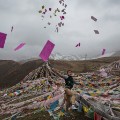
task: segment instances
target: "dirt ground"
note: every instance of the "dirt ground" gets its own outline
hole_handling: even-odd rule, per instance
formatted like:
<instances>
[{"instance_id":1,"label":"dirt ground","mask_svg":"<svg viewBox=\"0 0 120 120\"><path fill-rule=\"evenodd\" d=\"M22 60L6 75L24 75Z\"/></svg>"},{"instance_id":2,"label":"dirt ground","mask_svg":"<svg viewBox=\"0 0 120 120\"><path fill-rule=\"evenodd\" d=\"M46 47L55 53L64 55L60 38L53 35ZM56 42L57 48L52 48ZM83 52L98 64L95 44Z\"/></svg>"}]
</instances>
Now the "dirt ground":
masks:
<instances>
[{"instance_id":1,"label":"dirt ground","mask_svg":"<svg viewBox=\"0 0 120 120\"><path fill-rule=\"evenodd\" d=\"M54 120L53 117L50 116L49 113L44 111L45 112L42 112L34 114L27 116L24 118L20 118L17 120ZM64 116L59 119L62 120L93 120L89 118L84 115L84 113L80 113L75 111L72 111L70 116L68 117Z\"/></svg>"}]
</instances>

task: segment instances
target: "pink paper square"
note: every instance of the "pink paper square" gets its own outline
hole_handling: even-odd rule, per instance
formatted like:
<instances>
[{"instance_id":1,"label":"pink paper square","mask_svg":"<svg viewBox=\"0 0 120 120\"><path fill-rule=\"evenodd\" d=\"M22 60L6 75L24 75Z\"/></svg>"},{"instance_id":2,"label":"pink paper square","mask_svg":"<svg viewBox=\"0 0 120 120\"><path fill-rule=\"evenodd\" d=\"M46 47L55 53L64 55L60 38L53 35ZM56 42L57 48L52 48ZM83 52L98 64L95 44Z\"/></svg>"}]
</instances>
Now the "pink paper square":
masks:
<instances>
[{"instance_id":1,"label":"pink paper square","mask_svg":"<svg viewBox=\"0 0 120 120\"><path fill-rule=\"evenodd\" d=\"M106 49L103 49L102 51L102 55L104 55L106 51Z\"/></svg>"},{"instance_id":2,"label":"pink paper square","mask_svg":"<svg viewBox=\"0 0 120 120\"><path fill-rule=\"evenodd\" d=\"M7 34L3 33L0 32L0 48L4 48L4 46Z\"/></svg>"},{"instance_id":3,"label":"pink paper square","mask_svg":"<svg viewBox=\"0 0 120 120\"><path fill-rule=\"evenodd\" d=\"M56 44L54 44L50 41L48 40L41 52L39 56L40 56L43 61L47 61L48 60L51 53L55 45Z\"/></svg>"},{"instance_id":4,"label":"pink paper square","mask_svg":"<svg viewBox=\"0 0 120 120\"><path fill-rule=\"evenodd\" d=\"M27 43L22 43L19 45L14 49L15 51L20 49Z\"/></svg>"}]
</instances>

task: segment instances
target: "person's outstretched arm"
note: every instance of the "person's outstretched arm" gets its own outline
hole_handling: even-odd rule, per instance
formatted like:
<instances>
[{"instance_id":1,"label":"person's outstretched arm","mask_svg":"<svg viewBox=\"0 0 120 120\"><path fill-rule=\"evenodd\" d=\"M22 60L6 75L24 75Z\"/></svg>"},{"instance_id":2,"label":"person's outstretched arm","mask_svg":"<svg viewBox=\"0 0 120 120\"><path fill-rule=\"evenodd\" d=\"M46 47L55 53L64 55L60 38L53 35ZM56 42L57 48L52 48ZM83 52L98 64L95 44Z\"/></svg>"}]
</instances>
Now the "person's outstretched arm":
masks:
<instances>
[{"instance_id":1,"label":"person's outstretched arm","mask_svg":"<svg viewBox=\"0 0 120 120\"><path fill-rule=\"evenodd\" d=\"M79 83L77 83L77 82L73 80L74 84L79 85L81 84Z\"/></svg>"},{"instance_id":2,"label":"person's outstretched arm","mask_svg":"<svg viewBox=\"0 0 120 120\"><path fill-rule=\"evenodd\" d=\"M74 84L82 86L82 85L79 81L79 83L75 81L74 82L74 78L73 80Z\"/></svg>"},{"instance_id":3,"label":"person's outstretched arm","mask_svg":"<svg viewBox=\"0 0 120 120\"><path fill-rule=\"evenodd\" d=\"M52 68L52 71L60 77L64 79L65 79L65 77L59 73L56 69Z\"/></svg>"}]
</instances>

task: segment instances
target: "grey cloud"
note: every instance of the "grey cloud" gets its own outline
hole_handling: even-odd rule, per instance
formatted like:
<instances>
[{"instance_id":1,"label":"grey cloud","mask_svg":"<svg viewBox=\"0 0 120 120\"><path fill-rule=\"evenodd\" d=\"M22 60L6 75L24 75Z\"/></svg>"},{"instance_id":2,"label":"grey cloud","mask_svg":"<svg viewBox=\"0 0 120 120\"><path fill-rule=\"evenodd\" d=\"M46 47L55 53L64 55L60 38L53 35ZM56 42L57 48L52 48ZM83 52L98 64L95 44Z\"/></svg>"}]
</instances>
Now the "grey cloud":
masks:
<instances>
[{"instance_id":1,"label":"grey cloud","mask_svg":"<svg viewBox=\"0 0 120 120\"><path fill-rule=\"evenodd\" d=\"M120 28L120 15L118 11L120 7L120 0L74 0L76 1L70 0L66 0L68 5L67 10L67 14L64 22L65 26L60 29L59 33L55 33L55 26L59 20L57 18L49 19L48 16L43 20L41 20L41 16L38 12L41 8L42 4L48 7L56 8L59 7L59 3L54 0L42 0L44 1L36 0L18 0L20 1L14 0L0 0L0 32L4 32L8 34L6 42L4 49L0 50L0 59L13 59L15 60L27 58L38 57L39 53L44 45L48 39L55 43L55 48L53 53L58 52L62 54L72 54L84 56L87 53L89 57L97 55L101 53L102 48L106 48L108 52L116 51L120 50L119 46L120 42L120 38L119 34ZM13 51L15 47L22 42L26 42L27 43L25 47L19 51L15 52ZM90 19L91 14L92 15L98 18L98 22L95 22ZM100 35L95 35L93 30L97 28L100 32ZM81 45L79 49L74 46L80 41ZM9 32L12 25L14 28L13 33ZM52 25L48 27L47 24L50 21ZM43 26L47 26L46 30Z\"/></svg>"},{"instance_id":2,"label":"grey cloud","mask_svg":"<svg viewBox=\"0 0 120 120\"><path fill-rule=\"evenodd\" d=\"M118 15L105 14L103 18L105 20L108 22L109 21L113 22L117 22L120 23L120 16Z\"/></svg>"},{"instance_id":3,"label":"grey cloud","mask_svg":"<svg viewBox=\"0 0 120 120\"><path fill-rule=\"evenodd\" d=\"M110 52L115 51L119 51L120 49L120 35L115 35L117 36L113 36L102 42L101 41L101 45L102 45L106 46L106 50L107 48Z\"/></svg>"}]
</instances>

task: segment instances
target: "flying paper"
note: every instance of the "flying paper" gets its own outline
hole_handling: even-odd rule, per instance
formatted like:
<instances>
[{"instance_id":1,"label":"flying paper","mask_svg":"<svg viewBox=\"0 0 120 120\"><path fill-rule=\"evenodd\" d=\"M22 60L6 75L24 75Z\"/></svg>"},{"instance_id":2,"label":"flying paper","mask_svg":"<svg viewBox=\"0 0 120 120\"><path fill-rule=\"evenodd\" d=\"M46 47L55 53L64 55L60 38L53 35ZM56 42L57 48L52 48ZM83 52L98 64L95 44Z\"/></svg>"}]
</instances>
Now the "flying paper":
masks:
<instances>
[{"instance_id":1,"label":"flying paper","mask_svg":"<svg viewBox=\"0 0 120 120\"><path fill-rule=\"evenodd\" d=\"M59 27L64 26L64 23L61 22L59 23L58 24Z\"/></svg>"},{"instance_id":2,"label":"flying paper","mask_svg":"<svg viewBox=\"0 0 120 120\"><path fill-rule=\"evenodd\" d=\"M59 30L57 26L56 25L56 30L54 30L58 33ZM60 23L59 26L60 28Z\"/></svg>"},{"instance_id":3,"label":"flying paper","mask_svg":"<svg viewBox=\"0 0 120 120\"><path fill-rule=\"evenodd\" d=\"M66 18L64 16L60 16L61 21L62 20Z\"/></svg>"},{"instance_id":4,"label":"flying paper","mask_svg":"<svg viewBox=\"0 0 120 120\"><path fill-rule=\"evenodd\" d=\"M95 34L99 34L99 31L98 30L94 30Z\"/></svg>"},{"instance_id":5,"label":"flying paper","mask_svg":"<svg viewBox=\"0 0 120 120\"><path fill-rule=\"evenodd\" d=\"M56 44L54 44L50 41L48 40L41 52L39 56L40 56L43 61L47 61L48 60L51 53L55 45Z\"/></svg>"},{"instance_id":6,"label":"flying paper","mask_svg":"<svg viewBox=\"0 0 120 120\"><path fill-rule=\"evenodd\" d=\"M54 12L54 16L58 16L55 14Z\"/></svg>"},{"instance_id":7,"label":"flying paper","mask_svg":"<svg viewBox=\"0 0 120 120\"><path fill-rule=\"evenodd\" d=\"M22 48L26 43L22 43L13 50L16 51Z\"/></svg>"},{"instance_id":8,"label":"flying paper","mask_svg":"<svg viewBox=\"0 0 120 120\"><path fill-rule=\"evenodd\" d=\"M45 12L41 13L43 14L47 13Z\"/></svg>"},{"instance_id":9,"label":"flying paper","mask_svg":"<svg viewBox=\"0 0 120 120\"><path fill-rule=\"evenodd\" d=\"M49 25L52 23L48 22L48 26Z\"/></svg>"},{"instance_id":10,"label":"flying paper","mask_svg":"<svg viewBox=\"0 0 120 120\"><path fill-rule=\"evenodd\" d=\"M45 9L45 14L47 11L47 9Z\"/></svg>"},{"instance_id":11,"label":"flying paper","mask_svg":"<svg viewBox=\"0 0 120 120\"><path fill-rule=\"evenodd\" d=\"M0 48L4 48L4 46L7 34L3 33L0 32Z\"/></svg>"},{"instance_id":12,"label":"flying paper","mask_svg":"<svg viewBox=\"0 0 120 120\"><path fill-rule=\"evenodd\" d=\"M49 11L53 10L51 9L53 8L49 8Z\"/></svg>"},{"instance_id":13,"label":"flying paper","mask_svg":"<svg viewBox=\"0 0 120 120\"><path fill-rule=\"evenodd\" d=\"M65 5L65 9L67 7L66 3Z\"/></svg>"},{"instance_id":14,"label":"flying paper","mask_svg":"<svg viewBox=\"0 0 120 120\"><path fill-rule=\"evenodd\" d=\"M13 25L11 28L11 33L13 30Z\"/></svg>"},{"instance_id":15,"label":"flying paper","mask_svg":"<svg viewBox=\"0 0 120 120\"><path fill-rule=\"evenodd\" d=\"M58 26L61 27L61 23L58 23Z\"/></svg>"},{"instance_id":16,"label":"flying paper","mask_svg":"<svg viewBox=\"0 0 120 120\"><path fill-rule=\"evenodd\" d=\"M90 16L92 17L90 18L96 22L97 20L94 16Z\"/></svg>"},{"instance_id":17,"label":"flying paper","mask_svg":"<svg viewBox=\"0 0 120 120\"><path fill-rule=\"evenodd\" d=\"M42 13L41 9L39 12L40 13Z\"/></svg>"},{"instance_id":18,"label":"flying paper","mask_svg":"<svg viewBox=\"0 0 120 120\"><path fill-rule=\"evenodd\" d=\"M60 5L62 2L63 1L59 1Z\"/></svg>"},{"instance_id":19,"label":"flying paper","mask_svg":"<svg viewBox=\"0 0 120 120\"><path fill-rule=\"evenodd\" d=\"M79 43L74 47L80 47L80 43Z\"/></svg>"},{"instance_id":20,"label":"flying paper","mask_svg":"<svg viewBox=\"0 0 120 120\"><path fill-rule=\"evenodd\" d=\"M42 9L46 8L44 7L46 6L42 6Z\"/></svg>"},{"instance_id":21,"label":"flying paper","mask_svg":"<svg viewBox=\"0 0 120 120\"><path fill-rule=\"evenodd\" d=\"M65 9L62 9L61 12L65 12Z\"/></svg>"},{"instance_id":22,"label":"flying paper","mask_svg":"<svg viewBox=\"0 0 120 120\"><path fill-rule=\"evenodd\" d=\"M106 51L106 49L103 49L102 51L102 55L104 55Z\"/></svg>"},{"instance_id":23,"label":"flying paper","mask_svg":"<svg viewBox=\"0 0 120 120\"><path fill-rule=\"evenodd\" d=\"M59 20L58 22L54 24L54 22L53 24L51 20L51 24L49 24L48 20L46 24L50 26L50 25L53 26L51 25L55 26L58 25L58 28L57 26L55 32L59 32L57 31L61 28L60 27L62 28L64 25L65 14L67 14L66 11L67 3L66 5L65 0L59 0L59 2L61 5L61 7L59 8L57 8L53 10L53 8L49 7L48 8L44 5L42 5L40 10L38 12L43 15L41 17L43 21L44 19L45 18L47 14L51 17L49 17L52 21L52 18L57 17L59 17L59 13L61 13L60 19L64 22L60 23L59 24Z\"/></svg>"},{"instance_id":24,"label":"flying paper","mask_svg":"<svg viewBox=\"0 0 120 120\"><path fill-rule=\"evenodd\" d=\"M41 17L44 18L43 14Z\"/></svg>"}]
</instances>

